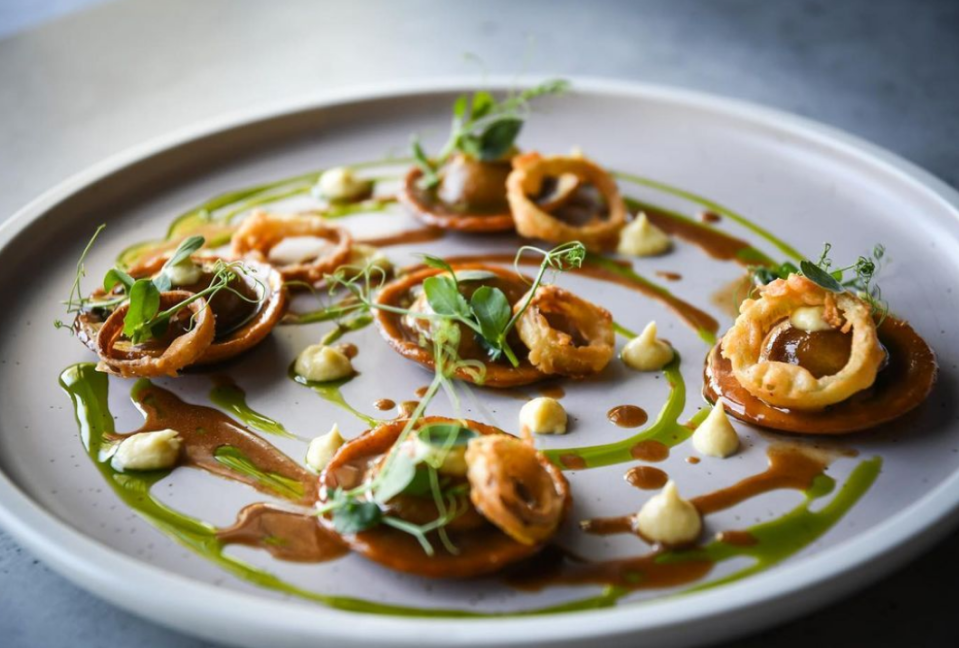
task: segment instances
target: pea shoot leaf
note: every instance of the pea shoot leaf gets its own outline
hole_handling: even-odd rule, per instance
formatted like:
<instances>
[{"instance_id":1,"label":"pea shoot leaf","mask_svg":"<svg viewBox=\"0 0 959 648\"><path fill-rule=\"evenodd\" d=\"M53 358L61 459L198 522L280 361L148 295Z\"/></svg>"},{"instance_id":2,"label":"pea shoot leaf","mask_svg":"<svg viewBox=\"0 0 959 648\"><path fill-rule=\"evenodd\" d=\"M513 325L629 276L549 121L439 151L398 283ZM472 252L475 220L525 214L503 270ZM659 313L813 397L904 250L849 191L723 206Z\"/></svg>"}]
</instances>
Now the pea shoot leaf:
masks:
<instances>
[{"instance_id":1,"label":"pea shoot leaf","mask_svg":"<svg viewBox=\"0 0 959 648\"><path fill-rule=\"evenodd\" d=\"M366 501L351 497L341 490L337 490L333 499L335 505L332 511L332 519L334 527L339 534L350 535L364 531L378 525L382 518L382 512L375 502Z\"/></svg>"},{"instance_id":2,"label":"pea shoot leaf","mask_svg":"<svg viewBox=\"0 0 959 648\"><path fill-rule=\"evenodd\" d=\"M490 271L482 270L476 270L469 269L465 270L457 270L454 274L458 282L483 281L496 278L496 274Z\"/></svg>"},{"instance_id":3,"label":"pea shoot leaf","mask_svg":"<svg viewBox=\"0 0 959 648\"><path fill-rule=\"evenodd\" d=\"M416 475L416 461L406 453L396 453L388 464L388 468L382 473L382 478L373 494L374 501L384 504L397 495L403 492L413 481Z\"/></svg>"},{"instance_id":4,"label":"pea shoot leaf","mask_svg":"<svg viewBox=\"0 0 959 648\"><path fill-rule=\"evenodd\" d=\"M513 145L523 125L523 120L516 118L505 118L491 124L478 139L476 155L482 161L493 161L499 159L505 155Z\"/></svg>"},{"instance_id":5,"label":"pea shoot leaf","mask_svg":"<svg viewBox=\"0 0 959 648\"><path fill-rule=\"evenodd\" d=\"M844 292L844 288L834 275L826 270L808 260L803 260L800 264L800 270L804 276L826 290L835 293L840 293Z\"/></svg>"},{"instance_id":6,"label":"pea shoot leaf","mask_svg":"<svg viewBox=\"0 0 959 648\"><path fill-rule=\"evenodd\" d=\"M450 264L442 258L427 254L420 255L425 266L447 271L451 274L455 274Z\"/></svg>"},{"instance_id":7,"label":"pea shoot leaf","mask_svg":"<svg viewBox=\"0 0 959 648\"><path fill-rule=\"evenodd\" d=\"M454 423L434 423L421 427L417 434L421 440L433 446L441 448L447 448L467 445L469 440L478 436L476 432L464 426Z\"/></svg>"},{"instance_id":8,"label":"pea shoot leaf","mask_svg":"<svg viewBox=\"0 0 959 648\"><path fill-rule=\"evenodd\" d=\"M143 325L150 321L159 311L160 301L160 292L150 279L140 279L134 282L129 292L129 303L128 310L124 318L123 334L135 342L139 342L142 335Z\"/></svg>"},{"instance_id":9,"label":"pea shoot leaf","mask_svg":"<svg viewBox=\"0 0 959 648\"><path fill-rule=\"evenodd\" d=\"M423 283L423 288L429 303L434 312L441 315L456 316L467 318L470 316L470 308L464 297L460 294L456 280L451 275L436 275L427 278Z\"/></svg>"},{"instance_id":10,"label":"pea shoot leaf","mask_svg":"<svg viewBox=\"0 0 959 648\"><path fill-rule=\"evenodd\" d=\"M205 244L205 239L201 236L195 235L189 237L180 243L174 253L164 265L164 268L176 265L182 262L201 248Z\"/></svg>"},{"instance_id":11,"label":"pea shoot leaf","mask_svg":"<svg viewBox=\"0 0 959 648\"><path fill-rule=\"evenodd\" d=\"M495 348L500 348L505 337L506 330L512 315L512 310L506 296L500 289L487 286L481 286L473 293L470 303L470 308L482 332L483 338Z\"/></svg>"},{"instance_id":12,"label":"pea shoot leaf","mask_svg":"<svg viewBox=\"0 0 959 648\"><path fill-rule=\"evenodd\" d=\"M125 292L129 292L135 281L128 273L118 268L113 268L107 272L103 280L103 288L106 292L110 292L118 285L122 285Z\"/></svg>"}]
</instances>

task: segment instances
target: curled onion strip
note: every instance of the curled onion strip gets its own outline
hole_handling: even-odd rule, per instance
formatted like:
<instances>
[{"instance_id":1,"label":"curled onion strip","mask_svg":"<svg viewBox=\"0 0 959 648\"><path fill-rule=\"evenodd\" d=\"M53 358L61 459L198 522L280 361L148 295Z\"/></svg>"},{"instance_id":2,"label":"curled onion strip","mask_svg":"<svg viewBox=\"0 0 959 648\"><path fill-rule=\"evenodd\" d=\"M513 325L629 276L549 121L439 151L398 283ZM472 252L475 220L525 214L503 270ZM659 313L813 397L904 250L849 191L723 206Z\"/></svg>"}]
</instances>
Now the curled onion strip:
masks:
<instances>
[{"instance_id":1,"label":"curled onion strip","mask_svg":"<svg viewBox=\"0 0 959 648\"><path fill-rule=\"evenodd\" d=\"M517 332L529 351L529 360L536 368L545 373L579 377L595 374L604 369L614 355L615 334L613 329L611 313L602 308L558 287L550 285L538 288L527 309L517 321ZM549 316L557 316L565 320L578 333L576 337L550 323ZM517 302L516 311L525 300L525 296Z\"/></svg>"},{"instance_id":2,"label":"curled onion strip","mask_svg":"<svg viewBox=\"0 0 959 648\"><path fill-rule=\"evenodd\" d=\"M594 163L582 157L545 157L533 152L513 158L513 170L507 178L507 196L518 233L524 237L535 238L554 243L580 241L591 250L600 250L615 244L619 231L626 222L627 210L615 180L603 169ZM546 178L561 178L568 173L584 183L590 183L599 191L608 207L608 217L600 221L577 226L564 222L538 205L531 197L539 194Z\"/></svg>"},{"instance_id":3,"label":"curled onion strip","mask_svg":"<svg viewBox=\"0 0 959 648\"><path fill-rule=\"evenodd\" d=\"M200 297L186 305L184 309L192 315L192 329L175 338L159 355L153 355L145 350L135 346L129 351L122 351L116 347L123 336L123 323L130 303L123 304L112 313L102 325L97 335L97 351L101 361L99 366L102 370L124 377L147 377L176 376L178 371L200 358L212 343L215 332L214 316L205 299ZM160 293L160 310L166 310L194 296L191 292L178 290Z\"/></svg>"}]
</instances>

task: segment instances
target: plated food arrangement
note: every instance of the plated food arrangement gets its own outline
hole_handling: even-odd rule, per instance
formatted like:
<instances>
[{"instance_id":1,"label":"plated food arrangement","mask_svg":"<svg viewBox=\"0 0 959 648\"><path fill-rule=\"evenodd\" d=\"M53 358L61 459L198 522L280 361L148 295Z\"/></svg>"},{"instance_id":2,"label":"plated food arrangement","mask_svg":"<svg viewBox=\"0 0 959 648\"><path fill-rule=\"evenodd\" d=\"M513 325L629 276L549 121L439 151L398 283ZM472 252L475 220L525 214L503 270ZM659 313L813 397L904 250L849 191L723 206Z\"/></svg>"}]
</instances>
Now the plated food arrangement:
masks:
<instances>
[{"instance_id":1,"label":"plated food arrangement","mask_svg":"<svg viewBox=\"0 0 959 648\"><path fill-rule=\"evenodd\" d=\"M865 494L880 473L880 458L862 460L839 487L827 468L843 452L818 440L871 431L920 407L935 387L938 371L935 352L878 289L886 248L863 240L867 253L847 264L833 261L830 246L808 259L755 222L749 228L787 258L779 261L718 226L743 217L715 205L696 220L626 195L629 175L606 167L569 142L569 152L523 150L520 133L536 98L565 91L561 81L498 97L482 90L455 102L450 139L432 155L414 138L410 160L346 165L236 192L177 218L164 240L130 244L94 290L85 291L86 257L80 259L62 322L96 357L64 368L59 381L73 404L87 453L117 495L164 534L238 577L283 593L350 610L391 614L475 615L475 611L357 600L291 584L231 554L232 545L251 546L285 562L315 563L360 558L387 570L433 579L486 579L518 593L581 587L583 596L536 612L562 612L614 605L638 590L680 591L723 584L773 566L823 537ZM245 355L262 351L279 328L315 327L315 342L300 349L270 381L291 380L340 408L343 419L324 421L325 433L302 438L302 457L283 452L273 440L298 436L250 404L240 382ZM742 268L733 286L716 286L737 314L725 331L710 313L639 273L642 260L666 258L682 245ZM254 489L267 499L244 506L231 526L217 527L172 509L150 494L154 486L182 467L196 468ZM768 438L768 469L695 496L655 465L685 443L690 463L735 461L746 429ZM630 434L611 442L590 437L607 412L567 411L562 394L661 375L670 389L657 417L627 402L607 416ZM350 339L371 325L388 350L377 371L413 371L422 384L410 401L377 400L375 417L343 395L365 381L354 360L373 351ZM564 285L570 276L620 287L623 300L654 300L703 341L703 357L682 357L661 333L663 322L615 320L616 305ZM611 515L579 500L569 474L593 469L618 472L641 493L634 509ZM765 522L715 529L709 516L766 493L785 489L804 491L807 502ZM582 555L563 542L575 534L634 537L635 553ZM421 226L388 235L361 237L346 225L369 214L413 216ZM137 431L115 430L107 390L126 388L146 421ZM169 385L183 375L212 378L211 405L188 402ZM305 185L313 206L285 213L274 206L285 187ZM502 420L487 405L501 399L525 401L516 420ZM702 386L685 384L679 365L702 362ZM742 559L751 564L720 578L709 579L717 564ZM393 248L421 249L414 264L395 263ZM340 428L347 421L361 421L366 431L345 437ZM571 444L542 446L543 435L568 435ZM704 398L697 412L682 418L698 390ZM809 504L836 490L828 504L814 510ZM443 254L445 241L459 240L456 254ZM382 177L364 173L367 167L392 169Z\"/></svg>"}]
</instances>

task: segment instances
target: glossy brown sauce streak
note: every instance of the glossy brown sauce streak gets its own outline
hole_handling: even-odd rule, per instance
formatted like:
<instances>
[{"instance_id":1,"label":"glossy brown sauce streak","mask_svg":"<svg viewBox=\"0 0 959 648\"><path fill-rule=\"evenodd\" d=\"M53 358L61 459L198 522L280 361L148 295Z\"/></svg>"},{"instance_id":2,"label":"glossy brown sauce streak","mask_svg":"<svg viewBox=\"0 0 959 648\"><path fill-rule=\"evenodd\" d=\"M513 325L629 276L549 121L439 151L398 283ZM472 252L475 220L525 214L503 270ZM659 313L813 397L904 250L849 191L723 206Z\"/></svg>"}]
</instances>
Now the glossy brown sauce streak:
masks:
<instances>
[{"instance_id":1,"label":"glossy brown sauce streak","mask_svg":"<svg viewBox=\"0 0 959 648\"><path fill-rule=\"evenodd\" d=\"M572 470L578 470L585 469L587 466L586 461L580 456L573 454L564 454L559 457L561 463L564 468Z\"/></svg>"},{"instance_id":2,"label":"glossy brown sauce streak","mask_svg":"<svg viewBox=\"0 0 959 648\"><path fill-rule=\"evenodd\" d=\"M396 403L390 399L384 399L386 398L375 401L374 406L377 410L384 411L392 409L396 406Z\"/></svg>"},{"instance_id":3,"label":"glossy brown sauce streak","mask_svg":"<svg viewBox=\"0 0 959 648\"><path fill-rule=\"evenodd\" d=\"M753 546L759 542L749 531L733 530L721 532L717 534L717 540L726 544L737 546Z\"/></svg>"},{"instance_id":4,"label":"glossy brown sauce streak","mask_svg":"<svg viewBox=\"0 0 959 648\"><path fill-rule=\"evenodd\" d=\"M631 405L621 405L613 408L608 411L607 416L608 420L619 427L628 428L635 428L640 426L648 421L648 415L645 410L637 406Z\"/></svg>"},{"instance_id":5,"label":"glossy brown sauce streak","mask_svg":"<svg viewBox=\"0 0 959 648\"><path fill-rule=\"evenodd\" d=\"M390 235L359 240L356 242L377 247L387 247L401 245L434 241L445 237L445 231L439 228L429 227L425 227L400 232Z\"/></svg>"},{"instance_id":6,"label":"glossy brown sauce streak","mask_svg":"<svg viewBox=\"0 0 959 648\"><path fill-rule=\"evenodd\" d=\"M244 483L271 495L277 494L253 477L232 470L215 459L215 451L222 446L234 446L261 471L278 475L299 482L304 494L300 501L305 504L312 504L316 499L317 479L314 475L261 438L218 410L212 408L186 403L170 391L151 384L140 391L138 403L146 419L143 425L137 432L157 431L170 428L177 431L182 439L182 456L184 464L202 469L213 474Z\"/></svg>"},{"instance_id":7,"label":"glossy brown sauce streak","mask_svg":"<svg viewBox=\"0 0 959 648\"><path fill-rule=\"evenodd\" d=\"M650 462L659 462L665 460L669 455L669 447L659 441L653 440L645 440L637 443L630 449L630 453L633 458Z\"/></svg>"},{"instance_id":8,"label":"glossy brown sauce streak","mask_svg":"<svg viewBox=\"0 0 959 648\"><path fill-rule=\"evenodd\" d=\"M667 483L668 479L667 473L655 467L642 465L630 468L625 475L626 481L635 487L644 490L653 490L661 488Z\"/></svg>"},{"instance_id":9,"label":"glossy brown sauce streak","mask_svg":"<svg viewBox=\"0 0 959 648\"><path fill-rule=\"evenodd\" d=\"M334 559L346 554L349 550L336 534L326 530L311 512L280 509L268 503L256 503L242 508L234 525L218 531L217 536L224 545L237 544L264 549L277 559L298 562L322 562Z\"/></svg>"},{"instance_id":10,"label":"glossy brown sauce streak","mask_svg":"<svg viewBox=\"0 0 959 648\"><path fill-rule=\"evenodd\" d=\"M668 281L678 281L682 279L682 275L676 272L664 271L658 270L660 271L655 271L656 275Z\"/></svg>"},{"instance_id":11,"label":"glossy brown sauce streak","mask_svg":"<svg viewBox=\"0 0 959 648\"><path fill-rule=\"evenodd\" d=\"M676 218L648 206L644 206L643 210L650 222L667 233L687 241L699 247L714 259L735 261L743 266L751 263L740 259L740 253L752 247L749 243L716 230L704 227L694 222Z\"/></svg>"},{"instance_id":12,"label":"glossy brown sauce streak","mask_svg":"<svg viewBox=\"0 0 959 648\"><path fill-rule=\"evenodd\" d=\"M819 453L809 453L798 447L778 445L773 445L767 451L769 466L764 472L745 479L729 487L690 500L703 515L730 508L748 499L774 490L783 489L805 490L811 487L814 479L823 474L827 463Z\"/></svg>"},{"instance_id":13,"label":"glossy brown sauce streak","mask_svg":"<svg viewBox=\"0 0 959 648\"><path fill-rule=\"evenodd\" d=\"M412 415L420 401L410 400L399 403L398 408L398 413L397 418L408 418Z\"/></svg>"},{"instance_id":14,"label":"glossy brown sauce streak","mask_svg":"<svg viewBox=\"0 0 959 648\"><path fill-rule=\"evenodd\" d=\"M692 456L686 458L686 462L693 465L700 463L701 460L698 457Z\"/></svg>"},{"instance_id":15,"label":"glossy brown sauce streak","mask_svg":"<svg viewBox=\"0 0 959 648\"><path fill-rule=\"evenodd\" d=\"M707 313L662 289L658 290L654 285L648 285L631 280L607 269L585 261L582 267L571 271L572 272L625 287L661 302L672 310L691 326L715 334L719 329L719 322ZM451 263L492 263L513 264L515 255L507 254L490 254L488 255L468 255L448 257L445 259ZM523 265L539 266L541 260L531 257L522 257L519 262ZM632 268L631 264L626 263L623 267Z\"/></svg>"},{"instance_id":16,"label":"glossy brown sauce streak","mask_svg":"<svg viewBox=\"0 0 959 648\"><path fill-rule=\"evenodd\" d=\"M414 392L417 398L421 399L425 396L429 389L429 385L425 385L418 388Z\"/></svg>"},{"instance_id":17,"label":"glossy brown sauce streak","mask_svg":"<svg viewBox=\"0 0 959 648\"><path fill-rule=\"evenodd\" d=\"M700 221L708 223L717 223L721 221L722 217L714 212L710 211L705 211L700 213Z\"/></svg>"}]
</instances>

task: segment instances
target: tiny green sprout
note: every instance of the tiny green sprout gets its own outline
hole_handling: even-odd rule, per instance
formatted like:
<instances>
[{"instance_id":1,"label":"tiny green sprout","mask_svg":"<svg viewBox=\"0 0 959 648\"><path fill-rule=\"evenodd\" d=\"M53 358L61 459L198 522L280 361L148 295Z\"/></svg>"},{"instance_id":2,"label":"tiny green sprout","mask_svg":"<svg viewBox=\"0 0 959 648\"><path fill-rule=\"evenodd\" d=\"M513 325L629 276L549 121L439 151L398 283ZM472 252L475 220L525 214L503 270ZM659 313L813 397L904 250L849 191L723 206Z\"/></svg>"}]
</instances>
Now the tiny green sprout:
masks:
<instances>
[{"instance_id":1,"label":"tiny green sprout","mask_svg":"<svg viewBox=\"0 0 959 648\"><path fill-rule=\"evenodd\" d=\"M424 150L418 137L414 136L411 141L413 160L422 172L421 185L425 188L435 187L440 181L439 168L457 151L482 161L495 161L506 155L512 148L530 112L529 102L538 97L566 92L570 85L568 81L561 79L554 79L524 90L511 92L499 102L489 91L480 90L471 95L460 95L454 103L451 130L448 140L435 158L431 159Z\"/></svg>"}]
</instances>

